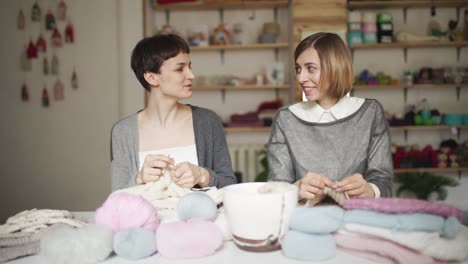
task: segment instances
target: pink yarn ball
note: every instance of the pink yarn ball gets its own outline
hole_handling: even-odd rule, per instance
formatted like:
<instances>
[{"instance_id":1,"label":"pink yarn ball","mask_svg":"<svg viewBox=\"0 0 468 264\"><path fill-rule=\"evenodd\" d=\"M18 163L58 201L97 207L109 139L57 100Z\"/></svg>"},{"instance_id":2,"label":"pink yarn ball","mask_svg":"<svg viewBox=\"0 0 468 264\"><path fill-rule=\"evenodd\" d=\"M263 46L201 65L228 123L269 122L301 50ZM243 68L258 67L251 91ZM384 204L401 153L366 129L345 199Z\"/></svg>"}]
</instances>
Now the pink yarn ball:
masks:
<instances>
[{"instance_id":1,"label":"pink yarn ball","mask_svg":"<svg viewBox=\"0 0 468 264\"><path fill-rule=\"evenodd\" d=\"M142 197L135 195L121 192L110 195L101 207L96 210L95 219L96 224L104 225L111 229L114 233L125 230L129 228L144 228L155 232L160 223L156 208L148 201Z\"/></svg>"},{"instance_id":2,"label":"pink yarn ball","mask_svg":"<svg viewBox=\"0 0 468 264\"><path fill-rule=\"evenodd\" d=\"M196 218L192 218L187 221L181 221L165 223L162 223L156 234L156 242L158 251L163 257L175 259L188 259L206 257L214 254L218 249L222 247L223 239L222 233L216 224Z\"/></svg>"}]
</instances>

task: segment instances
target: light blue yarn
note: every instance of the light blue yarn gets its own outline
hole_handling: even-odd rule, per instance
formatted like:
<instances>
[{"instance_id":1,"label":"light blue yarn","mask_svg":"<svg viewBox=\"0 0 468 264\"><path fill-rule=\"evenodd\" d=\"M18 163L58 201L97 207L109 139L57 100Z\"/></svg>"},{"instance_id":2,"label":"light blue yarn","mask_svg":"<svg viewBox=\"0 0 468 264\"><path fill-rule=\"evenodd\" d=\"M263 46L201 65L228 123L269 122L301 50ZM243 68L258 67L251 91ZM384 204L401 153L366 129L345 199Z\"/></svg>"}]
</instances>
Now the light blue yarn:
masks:
<instances>
[{"instance_id":1,"label":"light blue yarn","mask_svg":"<svg viewBox=\"0 0 468 264\"><path fill-rule=\"evenodd\" d=\"M342 224L344 216L344 211L341 207L337 206L319 206L315 207L296 207L293 212L290 219L289 228L295 230L308 233L330 233L336 231Z\"/></svg>"},{"instance_id":2,"label":"light blue yarn","mask_svg":"<svg viewBox=\"0 0 468 264\"><path fill-rule=\"evenodd\" d=\"M154 232L150 230L142 228L131 228L119 232L114 235L113 246L115 253L119 256L126 259L135 260L142 259L150 256L157 251L156 244L156 236Z\"/></svg>"},{"instance_id":3,"label":"light blue yarn","mask_svg":"<svg viewBox=\"0 0 468 264\"><path fill-rule=\"evenodd\" d=\"M334 258L336 254L336 242L331 234L314 234L304 233L292 230L289 230L285 235L282 244L282 251L285 256L291 258L299 260L310 261L322 261Z\"/></svg>"},{"instance_id":4,"label":"light blue yarn","mask_svg":"<svg viewBox=\"0 0 468 264\"><path fill-rule=\"evenodd\" d=\"M214 221L217 216L217 207L215 203L211 197L203 192L199 191L197 192L192 192L185 195L180 199L177 205L177 215L180 220L187 220L193 218L197 218L208 221Z\"/></svg>"}]
</instances>

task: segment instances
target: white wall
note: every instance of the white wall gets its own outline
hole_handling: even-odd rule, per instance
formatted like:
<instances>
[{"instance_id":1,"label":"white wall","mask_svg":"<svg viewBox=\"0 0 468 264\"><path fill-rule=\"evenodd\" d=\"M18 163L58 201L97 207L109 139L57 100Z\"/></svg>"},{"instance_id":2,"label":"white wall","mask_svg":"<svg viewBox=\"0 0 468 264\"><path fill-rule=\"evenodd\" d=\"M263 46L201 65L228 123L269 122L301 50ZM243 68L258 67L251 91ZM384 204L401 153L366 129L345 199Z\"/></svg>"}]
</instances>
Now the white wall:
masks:
<instances>
[{"instance_id":1,"label":"white wall","mask_svg":"<svg viewBox=\"0 0 468 264\"><path fill-rule=\"evenodd\" d=\"M134 84L128 61L131 48L142 36L141 1L123 0L118 1L110 0L67 0L68 14L75 28L76 43L59 48L55 51L60 60L60 78L65 85L65 101L55 102L52 95L52 85L56 78L42 75L42 58L33 62L33 71L26 73L20 71L19 57L26 40L36 40L40 31L48 38L50 33L43 30L43 23L33 25L30 19L30 11L34 0L20 1L0 1L0 28L3 36L0 46L1 61L0 68L0 79L3 83L0 92L0 112L3 120L0 131L0 144L2 151L0 159L0 221L21 210L36 208L43 208L77 210L93 210L102 203L110 191L109 156L109 140L111 125L121 117L143 106L143 89ZM42 108L40 101L41 91L44 85L48 86L51 103L50 108ZM26 32L16 30L17 14L21 7L26 17ZM28 83L31 98L29 102L21 102L20 97L20 89L24 80ZM75 65L80 85L79 90L72 90L70 86L71 72ZM38 1L44 15L48 8L55 8L56 1L50 2ZM52 53L49 42L47 55L50 59ZM58 26L63 32L64 22L59 22Z\"/></svg>"}]
</instances>

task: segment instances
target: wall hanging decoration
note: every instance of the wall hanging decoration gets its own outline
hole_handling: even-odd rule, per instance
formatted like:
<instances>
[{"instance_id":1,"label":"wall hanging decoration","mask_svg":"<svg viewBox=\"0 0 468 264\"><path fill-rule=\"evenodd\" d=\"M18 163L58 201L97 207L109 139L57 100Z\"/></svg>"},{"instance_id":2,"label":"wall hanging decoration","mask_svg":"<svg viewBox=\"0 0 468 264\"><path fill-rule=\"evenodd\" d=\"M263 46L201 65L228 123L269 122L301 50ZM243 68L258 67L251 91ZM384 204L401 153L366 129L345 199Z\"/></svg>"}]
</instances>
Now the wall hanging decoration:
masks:
<instances>
[{"instance_id":1,"label":"wall hanging decoration","mask_svg":"<svg viewBox=\"0 0 468 264\"><path fill-rule=\"evenodd\" d=\"M43 60L43 73L44 75L48 75L49 73L49 65L47 57L44 57Z\"/></svg>"},{"instance_id":2,"label":"wall hanging decoration","mask_svg":"<svg viewBox=\"0 0 468 264\"><path fill-rule=\"evenodd\" d=\"M32 70L32 63L30 59L28 57L28 51L27 53L28 48L25 46L21 55L20 61L21 69L22 71L27 72Z\"/></svg>"},{"instance_id":3,"label":"wall hanging decoration","mask_svg":"<svg viewBox=\"0 0 468 264\"><path fill-rule=\"evenodd\" d=\"M36 46L38 54L40 52L46 52L47 50L47 45L45 40L42 35L42 33L41 33L38 38L36 42Z\"/></svg>"},{"instance_id":4,"label":"wall hanging decoration","mask_svg":"<svg viewBox=\"0 0 468 264\"><path fill-rule=\"evenodd\" d=\"M50 105L48 92L46 86L44 86L42 93L42 106L45 107L49 107L49 105Z\"/></svg>"},{"instance_id":5,"label":"wall hanging decoration","mask_svg":"<svg viewBox=\"0 0 468 264\"><path fill-rule=\"evenodd\" d=\"M17 29L22 30L25 28L25 19L24 14L22 9L20 9L17 16Z\"/></svg>"},{"instance_id":6,"label":"wall hanging decoration","mask_svg":"<svg viewBox=\"0 0 468 264\"><path fill-rule=\"evenodd\" d=\"M65 42L68 43L74 43L74 28L73 26L69 21L65 29Z\"/></svg>"},{"instance_id":7,"label":"wall hanging decoration","mask_svg":"<svg viewBox=\"0 0 468 264\"><path fill-rule=\"evenodd\" d=\"M62 41L62 37L60 33L57 28L55 28L51 36L51 40L52 46L57 47L61 47L63 43Z\"/></svg>"},{"instance_id":8,"label":"wall hanging decoration","mask_svg":"<svg viewBox=\"0 0 468 264\"><path fill-rule=\"evenodd\" d=\"M33 42L32 41L31 39L28 45L27 52L27 58L30 59L37 58L38 54L37 53L37 49Z\"/></svg>"},{"instance_id":9,"label":"wall hanging decoration","mask_svg":"<svg viewBox=\"0 0 468 264\"><path fill-rule=\"evenodd\" d=\"M22 87L21 88L21 97L22 101L26 102L29 101L29 93L28 88L26 84L27 83L23 83Z\"/></svg>"},{"instance_id":10,"label":"wall hanging decoration","mask_svg":"<svg viewBox=\"0 0 468 264\"><path fill-rule=\"evenodd\" d=\"M41 9L37 2L37 0L33 5L31 12L31 17L32 21L40 22L41 18Z\"/></svg>"},{"instance_id":11,"label":"wall hanging decoration","mask_svg":"<svg viewBox=\"0 0 468 264\"><path fill-rule=\"evenodd\" d=\"M54 75L58 75L59 69L59 62L58 57L54 54L52 58L51 65L51 74Z\"/></svg>"},{"instance_id":12,"label":"wall hanging decoration","mask_svg":"<svg viewBox=\"0 0 468 264\"><path fill-rule=\"evenodd\" d=\"M66 19L67 7L66 2L65 4L64 0L61 0L58 5L57 12L57 18L60 20L64 21Z\"/></svg>"},{"instance_id":13,"label":"wall hanging decoration","mask_svg":"<svg viewBox=\"0 0 468 264\"><path fill-rule=\"evenodd\" d=\"M64 86L61 80L59 79L58 78L54 85L53 92L54 90L54 100L56 101L60 101L64 100Z\"/></svg>"},{"instance_id":14,"label":"wall hanging decoration","mask_svg":"<svg viewBox=\"0 0 468 264\"><path fill-rule=\"evenodd\" d=\"M76 70L74 69L72 74L71 83L72 88L76 90L76 88L77 90L79 86L78 84L78 80L76 72Z\"/></svg>"},{"instance_id":15,"label":"wall hanging decoration","mask_svg":"<svg viewBox=\"0 0 468 264\"><path fill-rule=\"evenodd\" d=\"M48 30L52 30L56 28L56 24L55 17L51 11L49 9L46 15L45 22L45 29Z\"/></svg>"}]
</instances>

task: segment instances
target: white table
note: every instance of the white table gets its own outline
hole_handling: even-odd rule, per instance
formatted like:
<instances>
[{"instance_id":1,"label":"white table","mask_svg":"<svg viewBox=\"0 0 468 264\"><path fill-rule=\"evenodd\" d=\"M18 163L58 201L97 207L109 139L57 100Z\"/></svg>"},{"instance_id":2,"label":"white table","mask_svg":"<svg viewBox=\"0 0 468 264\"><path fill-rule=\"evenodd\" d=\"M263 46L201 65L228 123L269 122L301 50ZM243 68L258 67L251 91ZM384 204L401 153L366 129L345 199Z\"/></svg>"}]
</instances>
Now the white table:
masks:
<instances>
[{"instance_id":1,"label":"white table","mask_svg":"<svg viewBox=\"0 0 468 264\"><path fill-rule=\"evenodd\" d=\"M300 261L288 258L282 255L281 250L263 253L255 253L242 250L237 247L233 241L227 241L219 251L213 255L204 258L183 260L177 260L165 258L157 254L145 259L134 261L124 259L115 255L112 256L105 261L99 263L110 264L181 264L185 263L190 264L246 264L254 263L281 264L286 263L290 264L299 263L309 263L311 262ZM327 261L313 263L325 263L329 264L348 263L370 264L375 263L365 259L351 255L342 251L338 250L336 257ZM6 263L17 264L45 264L49 262L37 255L21 258ZM92 222L94 221L94 212L76 212L74 215L88 219Z\"/></svg>"}]
</instances>

